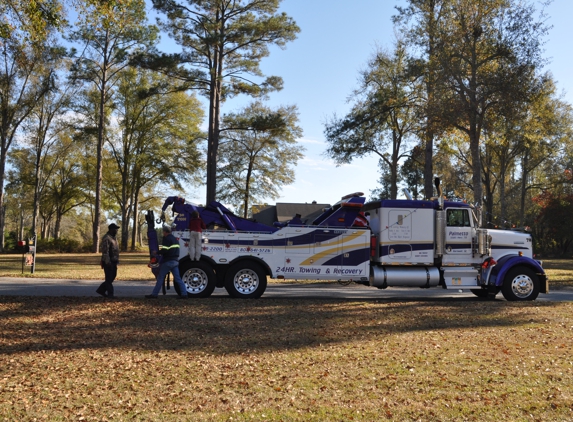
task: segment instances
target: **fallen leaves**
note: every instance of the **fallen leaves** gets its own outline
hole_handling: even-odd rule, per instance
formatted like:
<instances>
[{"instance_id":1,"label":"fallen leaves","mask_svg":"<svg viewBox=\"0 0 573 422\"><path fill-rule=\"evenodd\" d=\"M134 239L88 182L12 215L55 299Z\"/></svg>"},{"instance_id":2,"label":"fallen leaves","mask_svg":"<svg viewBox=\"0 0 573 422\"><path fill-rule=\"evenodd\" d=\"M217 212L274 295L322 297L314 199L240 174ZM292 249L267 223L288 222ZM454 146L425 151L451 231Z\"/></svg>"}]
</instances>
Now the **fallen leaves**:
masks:
<instances>
[{"instance_id":1,"label":"fallen leaves","mask_svg":"<svg viewBox=\"0 0 573 422\"><path fill-rule=\"evenodd\" d=\"M158 419L168 414L174 420L191 415L202 420L261 420L264 413L266 420L432 420L522 420L525 412L540 420L571 420L573 382L571 357L572 304L510 304L506 302L367 302L284 300L237 301L220 297L184 304L166 302L150 308L140 299L103 302L88 298L0 298L0 413L12 420L53 419L89 420ZM508 403L527 403L520 409Z\"/></svg>"}]
</instances>

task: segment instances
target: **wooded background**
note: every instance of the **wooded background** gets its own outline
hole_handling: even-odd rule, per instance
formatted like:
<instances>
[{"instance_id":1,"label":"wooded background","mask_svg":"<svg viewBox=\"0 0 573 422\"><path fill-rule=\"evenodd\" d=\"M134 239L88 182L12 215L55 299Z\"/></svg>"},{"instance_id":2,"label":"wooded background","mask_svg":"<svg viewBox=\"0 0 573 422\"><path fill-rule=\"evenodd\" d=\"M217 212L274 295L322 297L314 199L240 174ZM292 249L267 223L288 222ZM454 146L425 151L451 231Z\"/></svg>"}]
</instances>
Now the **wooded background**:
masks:
<instances>
[{"instance_id":1,"label":"wooded background","mask_svg":"<svg viewBox=\"0 0 573 422\"><path fill-rule=\"evenodd\" d=\"M264 75L259 66L271 46L285 47L301 31L292 18L279 11L281 0L155 0L152 4L159 17L157 25L150 23L144 1L45 0L28 4L7 0L0 0L0 49L0 251L13 250L16 241L37 233L42 248L70 251L95 251L109 221L120 224L122 250L141 247L142 210L159 208L165 196L184 193L187 185L207 184L206 202L220 200L247 218L252 205L278 198L282 187L295 181L294 166L305 154L297 140L302 136L296 103L273 108L264 103L268 95L284 86L280 76ZM446 197L484 205L487 227L531 227L538 253L568 256L573 238L572 110L558 93L542 51L548 29L541 4L531 1L503 0L409 0L393 17L397 38L391 48L379 48L360 72L358 88L351 94L351 110L345 116L332 116L325 124L326 154L340 164L372 153L379 157L380 187L369 194L369 199L396 198L401 188L408 188L417 199L434 197L433 175L441 175ZM251 97L253 102L238 110L222 114L224 101L239 95ZM158 50L158 34L168 35L181 51L167 54Z\"/></svg>"}]
</instances>

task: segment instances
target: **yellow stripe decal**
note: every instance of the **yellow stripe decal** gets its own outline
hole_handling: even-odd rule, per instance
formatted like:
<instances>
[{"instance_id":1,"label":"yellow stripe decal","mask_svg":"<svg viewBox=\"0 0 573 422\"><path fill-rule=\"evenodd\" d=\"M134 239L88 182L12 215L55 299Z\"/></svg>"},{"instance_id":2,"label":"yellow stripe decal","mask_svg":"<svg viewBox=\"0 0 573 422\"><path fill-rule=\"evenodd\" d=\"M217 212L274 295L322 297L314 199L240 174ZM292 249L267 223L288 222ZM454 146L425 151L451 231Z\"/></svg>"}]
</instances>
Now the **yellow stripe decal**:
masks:
<instances>
[{"instance_id":1,"label":"yellow stripe decal","mask_svg":"<svg viewBox=\"0 0 573 422\"><path fill-rule=\"evenodd\" d=\"M310 265L318 260L334 253L338 252L339 248L337 245L337 247L331 248L320 252L310 257L304 261L299 264L301 265ZM359 231L358 233L354 233L344 237L344 241L340 245L341 253L344 246L363 234ZM330 241L320 247L327 247L331 245L336 245L337 243ZM356 245L357 249L361 245Z\"/></svg>"}]
</instances>

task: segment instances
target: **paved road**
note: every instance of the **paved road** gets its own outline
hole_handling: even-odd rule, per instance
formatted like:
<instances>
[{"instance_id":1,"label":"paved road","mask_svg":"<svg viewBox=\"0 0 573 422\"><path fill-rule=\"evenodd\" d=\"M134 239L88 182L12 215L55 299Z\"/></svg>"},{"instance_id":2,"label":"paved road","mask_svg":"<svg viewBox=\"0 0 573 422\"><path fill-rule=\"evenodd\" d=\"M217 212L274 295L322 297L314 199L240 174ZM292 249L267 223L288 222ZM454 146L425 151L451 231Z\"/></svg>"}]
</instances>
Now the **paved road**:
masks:
<instances>
[{"instance_id":1,"label":"paved road","mask_svg":"<svg viewBox=\"0 0 573 422\"><path fill-rule=\"evenodd\" d=\"M268 285L267 289L262 298L341 299L371 300L376 299L417 300L476 298L471 292L465 292L457 290L446 290L439 288L424 289L414 288L390 288L383 290L355 284L344 286L337 283L289 284L273 284ZM95 290L101 281L87 280L66 280L19 278L0 277L0 296L76 296L81 297L92 296L97 297ZM154 284L152 281L143 282L139 281L114 281L116 296L121 297L141 297L150 293ZM550 294L540 294L538 301L573 301L573 287L551 291ZM227 296L226 290L217 287L213 296ZM165 299L175 295L173 287ZM501 293L497 296L497 300L504 300Z\"/></svg>"}]
</instances>

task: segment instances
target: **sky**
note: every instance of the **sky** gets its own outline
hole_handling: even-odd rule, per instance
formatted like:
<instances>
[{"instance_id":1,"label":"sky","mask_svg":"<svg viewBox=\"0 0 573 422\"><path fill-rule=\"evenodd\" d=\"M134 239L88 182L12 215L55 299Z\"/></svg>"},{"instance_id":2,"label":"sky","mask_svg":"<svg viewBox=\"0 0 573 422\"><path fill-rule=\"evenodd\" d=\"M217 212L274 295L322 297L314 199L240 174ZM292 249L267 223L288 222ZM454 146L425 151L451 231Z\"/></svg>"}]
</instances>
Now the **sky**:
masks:
<instances>
[{"instance_id":1,"label":"sky","mask_svg":"<svg viewBox=\"0 0 573 422\"><path fill-rule=\"evenodd\" d=\"M283 187L280 198L264 200L270 204L280 202L333 204L348 193L363 192L368 198L371 191L377 187L379 177L378 160L375 156L355 160L348 165L338 166L324 155L327 146L323 132L325 122L335 115L342 117L349 111L352 104L349 100L353 90L357 87L358 76L378 46L391 49L395 36L391 18L396 12L395 6L406 5L406 0L282 0L281 9L294 19L301 30L296 40L287 44L285 49L272 48L270 56L261 61L261 68L264 74L282 76L285 86L280 92L272 93L267 104L272 107L297 104L299 112L299 125L304 131L298 143L306 149L305 156L295 168L296 179L293 184ZM573 26L570 21L573 14L573 0L554 0L546 10L548 25L552 27L545 41L545 57L550 60L544 70L551 72L564 99L573 104L573 56L572 52ZM228 102L223 106L222 113L235 111L248 103L250 99L246 97L239 97ZM205 202L205 188L189 188L186 199L191 202L200 203ZM169 50L177 48L167 36L163 34L161 46Z\"/></svg>"}]
</instances>

